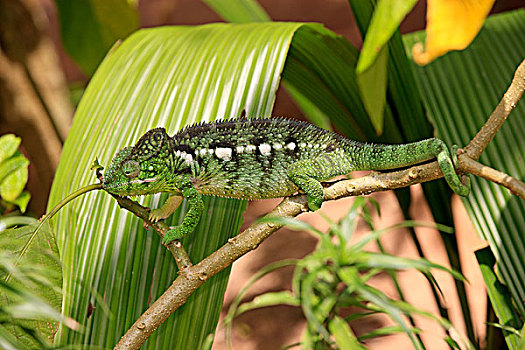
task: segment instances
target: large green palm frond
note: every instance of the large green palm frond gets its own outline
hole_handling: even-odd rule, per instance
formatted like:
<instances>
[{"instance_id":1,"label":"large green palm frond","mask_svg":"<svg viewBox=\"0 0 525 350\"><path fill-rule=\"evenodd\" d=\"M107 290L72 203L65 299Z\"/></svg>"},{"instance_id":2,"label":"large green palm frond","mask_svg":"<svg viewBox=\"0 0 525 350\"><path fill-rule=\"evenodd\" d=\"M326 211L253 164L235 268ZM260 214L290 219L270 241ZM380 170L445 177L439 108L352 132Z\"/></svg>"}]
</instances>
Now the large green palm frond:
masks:
<instances>
[{"instance_id":1,"label":"large green palm frond","mask_svg":"<svg viewBox=\"0 0 525 350\"><path fill-rule=\"evenodd\" d=\"M245 109L247 116L269 116L286 59L294 58L289 47L301 46L303 53L310 57L324 50L323 54L345 65L350 46L348 42L319 25L290 23L262 23L241 25L216 24L193 27L165 27L138 31L109 53L93 77L79 106L71 132L66 141L49 202L51 207L68 193L96 180L89 167L96 156L105 166L120 148L134 143L148 129L163 125L171 134L190 123L222 117L238 117ZM67 207L55 221L61 255L64 262L64 313L84 323L86 331L82 333L61 329L57 340L61 344L88 344L112 347L136 319L169 285L177 275L175 263L153 232L144 230L140 221L117 207L116 202L104 192L88 195ZM222 303L228 270L212 279L196 292L185 305L167 320L146 343L146 348L198 348L206 335L214 331ZM209 254L239 230L245 202L207 197L205 216L194 234L182 241L194 263ZM180 222L186 207L173 214L172 225ZM159 196L143 200L143 204L158 206ZM303 57L294 57L304 67L311 63ZM303 89L311 89L311 85L304 85Z\"/></svg>"}]
</instances>

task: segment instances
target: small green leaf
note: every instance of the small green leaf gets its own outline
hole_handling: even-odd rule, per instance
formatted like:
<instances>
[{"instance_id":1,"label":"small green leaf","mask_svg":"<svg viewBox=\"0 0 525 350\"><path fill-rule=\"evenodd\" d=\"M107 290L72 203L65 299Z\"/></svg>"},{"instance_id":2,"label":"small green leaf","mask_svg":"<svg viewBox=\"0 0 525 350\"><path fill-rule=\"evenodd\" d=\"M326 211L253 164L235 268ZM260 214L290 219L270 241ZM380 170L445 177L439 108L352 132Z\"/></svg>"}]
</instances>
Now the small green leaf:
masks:
<instances>
[{"instance_id":1,"label":"small green leaf","mask_svg":"<svg viewBox=\"0 0 525 350\"><path fill-rule=\"evenodd\" d=\"M269 292L255 297L252 301L241 304L236 313L237 316L245 312L258 308L280 305L299 306L300 302L291 292L287 291L283 291L279 292Z\"/></svg>"},{"instance_id":2,"label":"small green leaf","mask_svg":"<svg viewBox=\"0 0 525 350\"><path fill-rule=\"evenodd\" d=\"M338 347L343 350L366 349L363 345L360 344L349 326L345 320L340 317L336 316L329 323L329 331L333 336Z\"/></svg>"},{"instance_id":3,"label":"small green leaf","mask_svg":"<svg viewBox=\"0 0 525 350\"><path fill-rule=\"evenodd\" d=\"M381 336L391 335L404 332L404 330L399 326L390 326L388 327L384 327L376 329L368 333L362 335L357 339L361 340L364 340ZM420 333L420 329L412 328L412 330L415 334Z\"/></svg>"},{"instance_id":4,"label":"small green leaf","mask_svg":"<svg viewBox=\"0 0 525 350\"><path fill-rule=\"evenodd\" d=\"M0 182L0 196L7 201L14 203L21 194L23 190L26 185L28 178L28 165L17 168L6 176L3 181ZM23 204L27 196L24 196L25 197L19 202Z\"/></svg>"},{"instance_id":5,"label":"small green leaf","mask_svg":"<svg viewBox=\"0 0 525 350\"><path fill-rule=\"evenodd\" d=\"M7 134L0 137L0 163L15 154L21 142L20 138L13 134Z\"/></svg>"},{"instance_id":6,"label":"small green leaf","mask_svg":"<svg viewBox=\"0 0 525 350\"><path fill-rule=\"evenodd\" d=\"M386 102L387 74L388 53L386 49L382 49L374 63L365 71L358 72L356 77L364 105L369 115L371 121L378 135L381 135L383 131L384 117L384 110Z\"/></svg>"},{"instance_id":7,"label":"small green leaf","mask_svg":"<svg viewBox=\"0 0 525 350\"><path fill-rule=\"evenodd\" d=\"M21 212L23 213L26 211L27 207L28 204L31 198L31 196L29 192L25 191L21 193L12 203L18 206L19 207Z\"/></svg>"},{"instance_id":8,"label":"small green leaf","mask_svg":"<svg viewBox=\"0 0 525 350\"><path fill-rule=\"evenodd\" d=\"M369 252L363 254L356 258L357 264L365 268L372 268L400 270L415 269L425 272L429 271L431 269L438 269L447 272L455 278L461 281L465 281L465 277L458 272L438 264L433 263L423 258L417 259L412 259L394 256L386 254L381 254Z\"/></svg>"},{"instance_id":9,"label":"small green leaf","mask_svg":"<svg viewBox=\"0 0 525 350\"><path fill-rule=\"evenodd\" d=\"M22 155L20 154L18 155L10 158L1 163L0 164L0 182L4 181L5 178L14 171L19 168L23 167L27 167L29 165L29 161Z\"/></svg>"},{"instance_id":10,"label":"small green leaf","mask_svg":"<svg viewBox=\"0 0 525 350\"><path fill-rule=\"evenodd\" d=\"M500 323L511 327L515 329L521 327L519 315L513 306L509 291L506 286L500 282L494 271L496 260L489 247L488 247L475 251L476 258L478 262L487 290L488 296ZM517 348L520 341L520 337L511 332L502 332L509 348Z\"/></svg>"}]
</instances>

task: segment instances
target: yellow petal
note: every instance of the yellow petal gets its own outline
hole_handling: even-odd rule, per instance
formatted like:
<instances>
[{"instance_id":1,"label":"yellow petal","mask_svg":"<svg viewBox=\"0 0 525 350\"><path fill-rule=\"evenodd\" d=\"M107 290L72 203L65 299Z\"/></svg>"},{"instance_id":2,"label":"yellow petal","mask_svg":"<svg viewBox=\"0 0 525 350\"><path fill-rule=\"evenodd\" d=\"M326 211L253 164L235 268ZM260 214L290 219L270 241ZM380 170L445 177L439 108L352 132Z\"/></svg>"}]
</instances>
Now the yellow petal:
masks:
<instances>
[{"instance_id":1,"label":"yellow petal","mask_svg":"<svg viewBox=\"0 0 525 350\"><path fill-rule=\"evenodd\" d=\"M426 51L424 51L421 44L416 44L412 49L413 58L416 63L423 65L444 54L451 50L460 50L466 48L472 41L480 30L484 20L490 12L495 0L427 0L427 6Z\"/></svg>"}]
</instances>

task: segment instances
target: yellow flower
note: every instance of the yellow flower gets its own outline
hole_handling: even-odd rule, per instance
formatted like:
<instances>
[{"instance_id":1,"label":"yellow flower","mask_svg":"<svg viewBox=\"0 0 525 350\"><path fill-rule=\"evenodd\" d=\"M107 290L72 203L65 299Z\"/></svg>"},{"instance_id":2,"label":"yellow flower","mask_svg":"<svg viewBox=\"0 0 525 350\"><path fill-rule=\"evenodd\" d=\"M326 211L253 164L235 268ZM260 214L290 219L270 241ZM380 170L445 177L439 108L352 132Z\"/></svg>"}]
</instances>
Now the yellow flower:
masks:
<instances>
[{"instance_id":1,"label":"yellow flower","mask_svg":"<svg viewBox=\"0 0 525 350\"><path fill-rule=\"evenodd\" d=\"M451 50L460 50L466 48L473 40L481 28L484 21L493 5L496 0L428 0L426 38L425 51L421 43L415 45L412 49L412 55L415 62L421 65L426 64Z\"/></svg>"}]
</instances>

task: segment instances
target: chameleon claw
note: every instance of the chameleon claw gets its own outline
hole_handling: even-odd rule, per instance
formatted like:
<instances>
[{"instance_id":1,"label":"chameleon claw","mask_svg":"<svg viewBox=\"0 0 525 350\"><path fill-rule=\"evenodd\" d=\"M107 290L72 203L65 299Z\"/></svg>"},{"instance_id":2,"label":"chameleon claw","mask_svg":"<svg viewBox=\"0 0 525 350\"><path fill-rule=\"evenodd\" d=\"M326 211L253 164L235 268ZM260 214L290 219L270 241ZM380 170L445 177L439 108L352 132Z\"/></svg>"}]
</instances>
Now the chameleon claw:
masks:
<instances>
[{"instance_id":1,"label":"chameleon claw","mask_svg":"<svg viewBox=\"0 0 525 350\"><path fill-rule=\"evenodd\" d=\"M156 224L159 220L167 218L169 215L166 216L164 211L163 210L159 208L160 209L152 209L149 214L148 219Z\"/></svg>"},{"instance_id":2,"label":"chameleon claw","mask_svg":"<svg viewBox=\"0 0 525 350\"><path fill-rule=\"evenodd\" d=\"M319 210L321 206L323 201L318 199L319 198L313 198L309 196L308 199L308 206L309 210L314 211L315 211Z\"/></svg>"}]
</instances>

